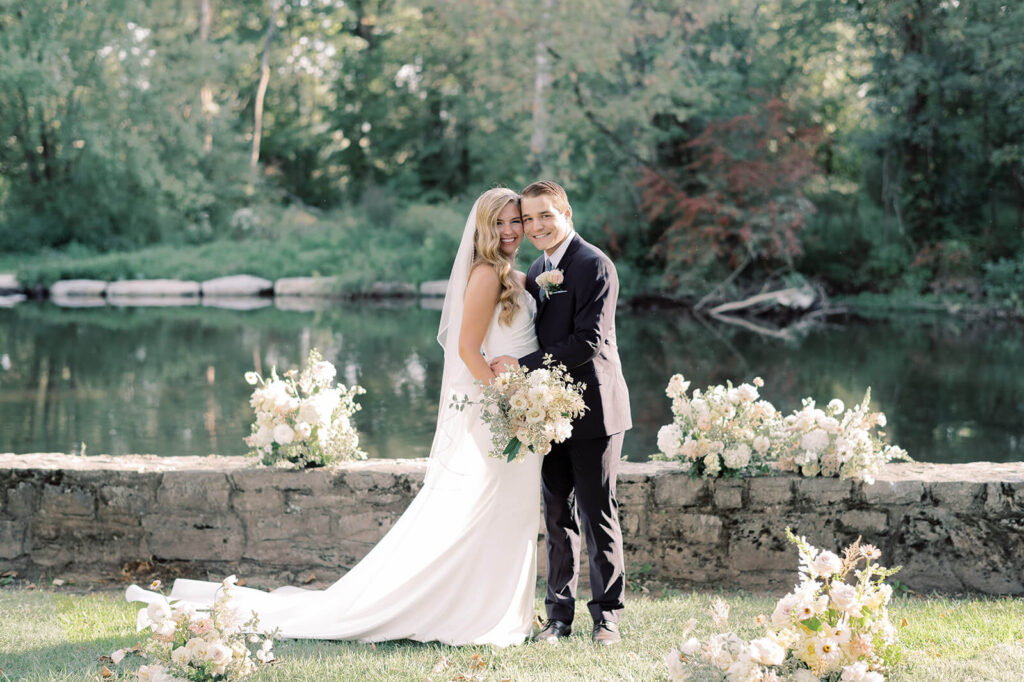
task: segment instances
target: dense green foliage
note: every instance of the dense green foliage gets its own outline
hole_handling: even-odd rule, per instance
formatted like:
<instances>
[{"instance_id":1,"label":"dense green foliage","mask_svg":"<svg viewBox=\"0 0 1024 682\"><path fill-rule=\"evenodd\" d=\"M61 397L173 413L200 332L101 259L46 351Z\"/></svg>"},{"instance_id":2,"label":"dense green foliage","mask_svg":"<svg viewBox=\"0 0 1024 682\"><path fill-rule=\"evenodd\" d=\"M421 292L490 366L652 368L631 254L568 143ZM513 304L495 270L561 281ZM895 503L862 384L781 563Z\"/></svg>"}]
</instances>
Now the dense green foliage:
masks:
<instances>
[{"instance_id":1,"label":"dense green foliage","mask_svg":"<svg viewBox=\"0 0 1024 682\"><path fill-rule=\"evenodd\" d=\"M859 2L855 0L505 0L181 0L153 3L136 0L0 0L0 250L25 252L78 245L101 251L250 237L256 223L265 239L285 239L276 226L282 205L301 205L317 211L369 206L378 237L388 234L405 205L464 201L496 183L518 187L539 176L554 176L568 187L583 233L612 253L631 287L698 295L739 269L741 284L801 270L840 292L907 290L1003 296L1024 286L1018 264L1024 245L1024 5L1000 0Z\"/></svg>"}]
</instances>

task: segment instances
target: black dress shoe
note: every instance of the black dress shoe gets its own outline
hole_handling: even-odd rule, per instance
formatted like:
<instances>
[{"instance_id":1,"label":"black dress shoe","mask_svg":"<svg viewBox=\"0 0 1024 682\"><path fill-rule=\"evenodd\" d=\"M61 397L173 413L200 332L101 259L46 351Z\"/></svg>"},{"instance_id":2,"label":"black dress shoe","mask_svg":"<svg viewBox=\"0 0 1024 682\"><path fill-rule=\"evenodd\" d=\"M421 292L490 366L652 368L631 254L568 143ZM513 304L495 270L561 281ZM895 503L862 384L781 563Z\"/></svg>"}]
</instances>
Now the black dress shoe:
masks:
<instances>
[{"instance_id":1,"label":"black dress shoe","mask_svg":"<svg viewBox=\"0 0 1024 682\"><path fill-rule=\"evenodd\" d=\"M592 640L594 644L605 646L609 646L620 642L621 638L618 628L617 623L609 621L599 621L594 624L592 635Z\"/></svg>"},{"instance_id":2,"label":"black dress shoe","mask_svg":"<svg viewBox=\"0 0 1024 682\"><path fill-rule=\"evenodd\" d=\"M534 637L535 641L551 644L557 644L560 639L567 637L571 634L571 625L566 622L557 620L549 619L541 630Z\"/></svg>"}]
</instances>

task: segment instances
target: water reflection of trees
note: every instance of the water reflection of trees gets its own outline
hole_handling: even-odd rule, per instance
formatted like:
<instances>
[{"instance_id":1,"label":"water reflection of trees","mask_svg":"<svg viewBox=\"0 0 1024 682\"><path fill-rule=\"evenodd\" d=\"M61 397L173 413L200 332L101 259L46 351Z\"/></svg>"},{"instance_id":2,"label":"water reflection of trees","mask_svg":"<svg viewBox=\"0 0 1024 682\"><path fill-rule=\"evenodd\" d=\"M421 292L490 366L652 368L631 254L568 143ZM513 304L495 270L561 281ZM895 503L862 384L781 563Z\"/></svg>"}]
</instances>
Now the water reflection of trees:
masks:
<instances>
[{"instance_id":1,"label":"water reflection of trees","mask_svg":"<svg viewBox=\"0 0 1024 682\"><path fill-rule=\"evenodd\" d=\"M330 310L310 313L283 312L269 309L244 314L198 308L61 310L52 306L30 305L4 312L0 320L0 350L9 356L10 369L0 374L0 422L13 427L0 434L0 451L77 450L83 441L91 453L148 451L163 454L241 454L251 415L247 402L250 388L242 380L243 373L259 364L264 372L275 366L281 369L299 365L314 346L337 365L341 380L359 382L368 389L357 421L372 455L423 456L431 443L421 435L433 422L437 407L433 387L440 381L440 350L435 341L436 313L414 309L393 309L340 305Z\"/></svg>"},{"instance_id":2,"label":"water reflection of trees","mask_svg":"<svg viewBox=\"0 0 1024 682\"><path fill-rule=\"evenodd\" d=\"M327 310L303 313L266 309L243 313L199 308L63 310L49 305L27 304L0 314L0 396L0 451L77 450L83 441L90 453L147 451L162 454L241 454L251 415L243 372L258 366L262 371L299 365L314 346L338 366L340 380L367 387L357 422L371 456L424 456L429 450L437 404L442 361L435 337L439 313L412 306L386 307L342 302ZM663 387L674 372L684 373L696 386L764 377L764 396L786 411L798 407L801 396L856 402L871 385L874 405L888 413L893 439L927 462L1024 459L1024 385L1018 378L1024 368L1024 340L1015 327L973 324L955 320L861 321L818 329L791 343L760 337L742 329L700 321L677 311L625 311L619 318L619 344L636 426L626 437L625 453L641 460L656 449L656 430L671 419Z\"/></svg>"}]
</instances>

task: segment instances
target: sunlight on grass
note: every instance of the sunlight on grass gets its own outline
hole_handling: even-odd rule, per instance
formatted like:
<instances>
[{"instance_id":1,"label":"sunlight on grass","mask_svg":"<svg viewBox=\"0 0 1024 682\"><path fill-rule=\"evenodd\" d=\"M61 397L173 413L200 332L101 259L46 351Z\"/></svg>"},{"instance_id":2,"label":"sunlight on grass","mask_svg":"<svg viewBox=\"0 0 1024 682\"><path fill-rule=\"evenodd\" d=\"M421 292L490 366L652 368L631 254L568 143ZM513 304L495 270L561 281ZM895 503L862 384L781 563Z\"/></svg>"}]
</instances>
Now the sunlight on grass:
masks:
<instances>
[{"instance_id":1,"label":"sunlight on grass","mask_svg":"<svg viewBox=\"0 0 1024 682\"><path fill-rule=\"evenodd\" d=\"M487 647L452 647L403 641L371 645L348 642L285 640L277 644L278 663L252 679L296 682L310 680L451 680L461 676L485 680L665 680L662 656L678 643L685 623L691 617L698 618L697 636L705 636L713 630L706 610L714 594L667 590L661 597L641 596L630 598L622 625L624 640L620 646L598 650L589 642L590 622L584 602L579 602L573 636L556 647L533 644L503 649ZM131 679L142 659L130 656L118 667L98 657L138 642L134 629L136 606L125 603L120 592L76 595L57 592L1 589L0 604L0 680L97 680L105 664L115 673L111 679ZM1024 599L913 597L895 600L891 611L905 647L902 664L890 678L895 681L930 680L965 682L976 680L1018 681L1024 678ZM742 592L722 593L732 607L730 622L740 635L752 636L758 631L753 618L771 612L776 599Z\"/></svg>"}]
</instances>

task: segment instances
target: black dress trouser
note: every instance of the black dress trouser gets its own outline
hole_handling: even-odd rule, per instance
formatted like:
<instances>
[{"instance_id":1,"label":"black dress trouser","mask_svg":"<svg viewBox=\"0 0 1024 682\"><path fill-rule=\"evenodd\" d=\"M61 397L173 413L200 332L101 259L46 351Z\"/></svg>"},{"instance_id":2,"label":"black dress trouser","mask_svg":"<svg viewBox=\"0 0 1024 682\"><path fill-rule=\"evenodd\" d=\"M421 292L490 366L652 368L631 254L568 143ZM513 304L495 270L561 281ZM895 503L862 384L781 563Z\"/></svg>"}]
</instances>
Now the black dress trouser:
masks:
<instances>
[{"instance_id":1,"label":"black dress trouser","mask_svg":"<svg viewBox=\"0 0 1024 682\"><path fill-rule=\"evenodd\" d=\"M547 533L547 553L548 565L546 607L548 618L571 623L573 619L579 570L581 529L586 533L592 598L587 605L593 619L617 622L624 603L625 575L621 532L615 495L616 479L621 453L623 433L596 438L572 438L560 444L554 444L550 453L544 457L542 472L544 515Z\"/></svg>"}]
</instances>

